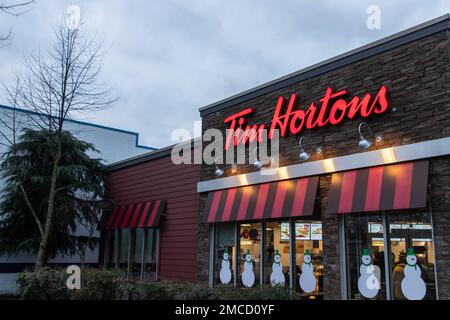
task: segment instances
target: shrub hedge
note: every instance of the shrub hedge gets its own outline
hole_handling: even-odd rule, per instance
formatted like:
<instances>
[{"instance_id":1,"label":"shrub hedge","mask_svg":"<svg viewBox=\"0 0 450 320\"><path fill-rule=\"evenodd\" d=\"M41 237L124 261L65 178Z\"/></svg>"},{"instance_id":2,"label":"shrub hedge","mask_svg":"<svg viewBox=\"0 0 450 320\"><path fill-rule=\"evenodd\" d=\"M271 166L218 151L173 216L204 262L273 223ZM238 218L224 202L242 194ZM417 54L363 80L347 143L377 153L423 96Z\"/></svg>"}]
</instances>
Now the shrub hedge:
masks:
<instances>
[{"instance_id":1,"label":"shrub hedge","mask_svg":"<svg viewBox=\"0 0 450 320\"><path fill-rule=\"evenodd\" d=\"M128 279L124 277L123 270L101 270L89 268L82 269L81 290L69 290L66 286L67 275L63 269L45 268L36 272L23 272L18 279L19 292L21 299L44 300L58 299L85 300L285 300L301 298L297 293L291 293L290 288L284 287L256 286L252 288L235 288L225 285L220 285L213 288L204 283L191 283L165 280L156 282L150 282Z\"/></svg>"}]
</instances>

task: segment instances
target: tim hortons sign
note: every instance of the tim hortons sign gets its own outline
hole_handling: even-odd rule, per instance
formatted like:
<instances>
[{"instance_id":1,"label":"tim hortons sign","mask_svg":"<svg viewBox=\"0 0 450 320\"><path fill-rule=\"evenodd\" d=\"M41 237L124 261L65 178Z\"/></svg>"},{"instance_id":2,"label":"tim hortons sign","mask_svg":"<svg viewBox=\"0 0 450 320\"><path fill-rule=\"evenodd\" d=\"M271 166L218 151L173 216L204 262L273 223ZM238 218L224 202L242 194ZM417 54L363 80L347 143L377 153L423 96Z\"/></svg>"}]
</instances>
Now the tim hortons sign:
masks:
<instances>
[{"instance_id":1,"label":"tim hortons sign","mask_svg":"<svg viewBox=\"0 0 450 320\"><path fill-rule=\"evenodd\" d=\"M324 96L320 100L320 106L313 101L306 109L299 109L297 105L297 94L292 94L286 106L286 102L284 97L280 96L277 101L276 107L269 128L264 123L256 124L249 124L246 118L255 112L253 108L248 108L232 115L226 118L223 122L229 124L225 148L227 150L233 145L251 143L256 141L261 142L264 137L263 133L268 129L268 138L272 139L274 135L274 130L278 129L281 137L284 137L289 134L298 134L304 130L308 130L316 128L321 128L330 125L338 125L347 119L351 120L358 116L365 119L373 114L381 114L385 112L389 109L389 104L387 96L387 87L381 86L374 97L368 93L361 98L357 96L349 98L346 90L334 92L332 88L328 87L325 92Z\"/></svg>"}]
</instances>

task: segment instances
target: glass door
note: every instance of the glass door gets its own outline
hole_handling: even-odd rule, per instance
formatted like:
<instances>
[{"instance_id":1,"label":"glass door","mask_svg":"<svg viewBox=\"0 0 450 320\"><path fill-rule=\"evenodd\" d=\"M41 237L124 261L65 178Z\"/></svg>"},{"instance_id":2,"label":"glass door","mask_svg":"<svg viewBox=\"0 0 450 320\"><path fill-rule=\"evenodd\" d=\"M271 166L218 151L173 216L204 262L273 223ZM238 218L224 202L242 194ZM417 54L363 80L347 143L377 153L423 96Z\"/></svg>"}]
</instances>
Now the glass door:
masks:
<instances>
[{"instance_id":1,"label":"glass door","mask_svg":"<svg viewBox=\"0 0 450 320\"><path fill-rule=\"evenodd\" d=\"M412 300L437 299L436 287L435 262L431 216L431 212L420 212L411 210L407 211L384 212L375 214L350 214L344 216L346 278L347 298L352 299L404 299Z\"/></svg>"},{"instance_id":2,"label":"glass door","mask_svg":"<svg viewBox=\"0 0 450 320\"><path fill-rule=\"evenodd\" d=\"M387 218L389 225L389 235L390 263L391 285L392 295L393 299L436 299L435 276L435 262L432 232L431 215L427 212L425 213L396 213L388 214Z\"/></svg>"},{"instance_id":3,"label":"glass door","mask_svg":"<svg viewBox=\"0 0 450 320\"><path fill-rule=\"evenodd\" d=\"M240 250L238 258L240 273L240 281L239 285L247 287L252 287L260 284L261 253L260 243L262 239L261 222L254 222L252 223L244 223L240 224L240 233L239 250Z\"/></svg>"},{"instance_id":4,"label":"glass door","mask_svg":"<svg viewBox=\"0 0 450 320\"><path fill-rule=\"evenodd\" d=\"M346 254L347 276L347 298L359 300L368 299L386 299L385 263L384 258L385 250L383 232L383 223L381 214L374 215L362 214L352 214L345 217Z\"/></svg>"}]
</instances>

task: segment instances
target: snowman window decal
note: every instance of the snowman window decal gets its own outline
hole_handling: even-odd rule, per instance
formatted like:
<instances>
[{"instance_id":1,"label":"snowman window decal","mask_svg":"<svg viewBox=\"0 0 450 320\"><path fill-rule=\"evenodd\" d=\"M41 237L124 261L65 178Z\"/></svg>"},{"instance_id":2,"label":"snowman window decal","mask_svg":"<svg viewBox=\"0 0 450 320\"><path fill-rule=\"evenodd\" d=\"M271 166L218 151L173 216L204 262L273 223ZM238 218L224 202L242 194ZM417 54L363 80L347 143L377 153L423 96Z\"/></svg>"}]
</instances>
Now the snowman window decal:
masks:
<instances>
[{"instance_id":1,"label":"snowman window decal","mask_svg":"<svg viewBox=\"0 0 450 320\"><path fill-rule=\"evenodd\" d=\"M219 276L220 276L220 280L222 284L229 284L231 280L231 275L230 262L229 257L228 248L225 248L225 250L223 254L223 258Z\"/></svg>"},{"instance_id":2,"label":"snowman window decal","mask_svg":"<svg viewBox=\"0 0 450 320\"><path fill-rule=\"evenodd\" d=\"M378 293L380 289L380 284L381 274L380 269L377 265L373 265L371 257L368 249L363 249L361 260L360 271L360 275L358 281L358 289L361 294L366 298L371 299L375 297Z\"/></svg>"},{"instance_id":3,"label":"snowman window decal","mask_svg":"<svg viewBox=\"0 0 450 320\"><path fill-rule=\"evenodd\" d=\"M285 282L285 278L284 274L282 270L281 256L278 250L278 248L275 252L273 265L272 266L272 272L270 278L270 282L272 286L272 287L279 286L284 286Z\"/></svg>"},{"instance_id":4,"label":"snowman window decal","mask_svg":"<svg viewBox=\"0 0 450 320\"><path fill-rule=\"evenodd\" d=\"M417 258L412 247L407 250L406 264L403 271L404 273L404 277L401 283L401 289L404 296L409 300L421 300L425 297L426 291L426 287L425 283L421 277L421 270L417 263Z\"/></svg>"},{"instance_id":5,"label":"snowman window decal","mask_svg":"<svg viewBox=\"0 0 450 320\"><path fill-rule=\"evenodd\" d=\"M254 276L252 257L250 251L251 250L247 250L246 255L245 253L244 266L243 271L241 276L243 285L246 287L252 287L254 283L255 279L255 274Z\"/></svg>"},{"instance_id":6,"label":"snowman window decal","mask_svg":"<svg viewBox=\"0 0 450 320\"><path fill-rule=\"evenodd\" d=\"M304 254L302 267L301 268L302 274L301 272L300 278L299 280L301 289L306 293L310 293L313 292L316 286L316 279L313 270L313 265L311 261L311 258L310 251L307 249Z\"/></svg>"}]
</instances>

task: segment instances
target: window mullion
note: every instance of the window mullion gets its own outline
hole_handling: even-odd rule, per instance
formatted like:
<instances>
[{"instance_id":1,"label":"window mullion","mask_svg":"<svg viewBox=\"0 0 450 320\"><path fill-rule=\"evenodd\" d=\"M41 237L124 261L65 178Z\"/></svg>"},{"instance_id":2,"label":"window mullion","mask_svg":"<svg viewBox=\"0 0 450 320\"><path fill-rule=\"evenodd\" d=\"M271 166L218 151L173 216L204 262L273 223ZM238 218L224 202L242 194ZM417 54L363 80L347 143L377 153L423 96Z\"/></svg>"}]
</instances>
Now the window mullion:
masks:
<instances>
[{"instance_id":1,"label":"window mullion","mask_svg":"<svg viewBox=\"0 0 450 320\"><path fill-rule=\"evenodd\" d=\"M240 260L239 262L240 254L240 224L238 223L236 223L235 232L235 244L236 248L234 258L234 266L235 272L234 270L235 275L234 280L234 287L237 287L238 285L238 275L240 278L239 272L239 268Z\"/></svg>"},{"instance_id":2,"label":"window mullion","mask_svg":"<svg viewBox=\"0 0 450 320\"><path fill-rule=\"evenodd\" d=\"M387 216L385 211L382 212L383 232L383 236L385 251L384 257L385 271L386 293L386 297L387 301L392 299L391 295L392 291L391 284L391 261L390 256L389 235L389 230L387 220Z\"/></svg>"},{"instance_id":3,"label":"window mullion","mask_svg":"<svg viewBox=\"0 0 450 320\"><path fill-rule=\"evenodd\" d=\"M264 277L265 259L264 255L265 249L266 225L265 220L262 220L261 223L261 232L260 251L260 268L259 273L260 281L260 285L263 285L264 283Z\"/></svg>"},{"instance_id":4,"label":"window mullion","mask_svg":"<svg viewBox=\"0 0 450 320\"><path fill-rule=\"evenodd\" d=\"M136 234L135 231L130 229L128 233L129 237L128 255L127 264L127 278L130 278L132 266L132 262L134 255L135 238Z\"/></svg>"},{"instance_id":5,"label":"window mullion","mask_svg":"<svg viewBox=\"0 0 450 320\"><path fill-rule=\"evenodd\" d=\"M296 286L296 245L295 236L296 238L295 222L293 218L290 218L289 229L290 238L289 236L290 257L290 264L289 268L290 275L289 280L290 290L294 290Z\"/></svg>"},{"instance_id":6,"label":"window mullion","mask_svg":"<svg viewBox=\"0 0 450 320\"><path fill-rule=\"evenodd\" d=\"M147 229L143 229L142 232L142 239L141 260L140 281L144 279L144 274L145 266L144 268L145 261L145 257L147 238Z\"/></svg>"},{"instance_id":7,"label":"window mullion","mask_svg":"<svg viewBox=\"0 0 450 320\"><path fill-rule=\"evenodd\" d=\"M213 223L209 225L209 231L210 245L209 268L208 266L209 272L209 279L208 277L210 287L214 287L214 277L215 279L214 273L215 269L216 253L215 255L216 249L216 241L215 241L217 229L215 223Z\"/></svg>"}]
</instances>

